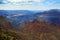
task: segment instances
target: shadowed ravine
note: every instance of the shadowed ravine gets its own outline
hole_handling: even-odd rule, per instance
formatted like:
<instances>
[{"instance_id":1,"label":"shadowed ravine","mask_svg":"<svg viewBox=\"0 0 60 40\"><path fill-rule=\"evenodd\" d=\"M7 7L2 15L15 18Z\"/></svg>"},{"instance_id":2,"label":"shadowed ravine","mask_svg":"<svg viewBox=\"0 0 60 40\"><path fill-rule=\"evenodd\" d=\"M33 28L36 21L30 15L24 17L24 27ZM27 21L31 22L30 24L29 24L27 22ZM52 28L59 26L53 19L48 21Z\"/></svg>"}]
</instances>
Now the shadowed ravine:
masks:
<instances>
[{"instance_id":1,"label":"shadowed ravine","mask_svg":"<svg viewBox=\"0 0 60 40\"><path fill-rule=\"evenodd\" d=\"M21 30L15 27L8 21L2 16L0 16L0 40L60 40L60 26L58 26L54 24L47 22L46 22L42 20L38 20L36 19L31 22L26 22L27 26L26 24L22 30L21 28ZM24 24L23 23L23 25L24 25Z\"/></svg>"}]
</instances>

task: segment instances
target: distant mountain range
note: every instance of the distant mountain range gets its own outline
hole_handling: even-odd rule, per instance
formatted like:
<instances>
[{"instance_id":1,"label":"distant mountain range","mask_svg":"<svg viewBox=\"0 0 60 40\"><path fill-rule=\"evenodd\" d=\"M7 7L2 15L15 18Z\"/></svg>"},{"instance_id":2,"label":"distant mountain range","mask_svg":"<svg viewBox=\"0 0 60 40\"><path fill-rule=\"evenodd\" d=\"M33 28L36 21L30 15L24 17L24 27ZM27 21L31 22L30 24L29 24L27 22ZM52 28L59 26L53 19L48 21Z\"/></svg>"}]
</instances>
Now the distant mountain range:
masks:
<instances>
[{"instance_id":1,"label":"distant mountain range","mask_svg":"<svg viewBox=\"0 0 60 40\"><path fill-rule=\"evenodd\" d=\"M28 10L0 10L0 15L6 15L4 14L11 16L9 15L21 14L31 14L35 13L35 12Z\"/></svg>"},{"instance_id":2,"label":"distant mountain range","mask_svg":"<svg viewBox=\"0 0 60 40\"><path fill-rule=\"evenodd\" d=\"M20 12L12 11L0 11L0 40L60 40L60 10L54 9L55 10L51 10L40 12L36 12L32 11L34 12L30 11L28 12L30 13L24 13L28 11L21 12L20 14ZM18 14L19 14L19 15L18 16Z\"/></svg>"},{"instance_id":3,"label":"distant mountain range","mask_svg":"<svg viewBox=\"0 0 60 40\"><path fill-rule=\"evenodd\" d=\"M60 25L60 10L58 9L54 9L52 10L46 11L41 14L45 16L43 17L44 19L45 20L49 22L51 22L55 24Z\"/></svg>"},{"instance_id":4,"label":"distant mountain range","mask_svg":"<svg viewBox=\"0 0 60 40\"><path fill-rule=\"evenodd\" d=\"M5 16L8 20L9 21L14 25L17 26L22 22L27 19L27 20L32 21L35 19L39 19L37 20L44 19L42 20L47 21L55 24L58 25L60 24L60 9L51 9L53 10L43 11L35 11L23 10L0 10L0 15L1 15Z\"/></svg>"},{"instance_id":5,"label":"distant mountain range","mask_svg":"<svg viewBox=\"0 0 60 40\"><path fill-rule=\"evenodd\" d=\"M24 28L20 29L18 28L20 27L17 28L13 26L14 25L10 23L5 17L1 16L0 17L0 40L60 40L60 26L54 24L49 22L46 22L43 20L34 19L31 23L29 20L25 20L22 24L20 24L21 27L20 28L24 26Z\"/></svg>"}]
</instances>

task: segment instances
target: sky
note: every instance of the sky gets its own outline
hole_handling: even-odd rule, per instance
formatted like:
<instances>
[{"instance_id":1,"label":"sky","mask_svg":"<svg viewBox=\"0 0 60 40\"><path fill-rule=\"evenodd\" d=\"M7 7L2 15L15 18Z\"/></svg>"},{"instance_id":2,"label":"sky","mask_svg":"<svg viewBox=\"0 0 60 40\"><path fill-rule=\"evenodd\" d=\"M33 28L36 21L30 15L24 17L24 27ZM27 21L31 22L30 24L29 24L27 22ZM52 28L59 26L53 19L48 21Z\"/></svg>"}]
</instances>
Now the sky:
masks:
<instances>
[{"instance_id":1,"label":"sky","mask_svg":"<svg viewBox=\"0 0 60 40\"><path fill-rule=\"evenodd\" d=\"M45 10L56 9L60 9L60 0L0 0L0 10Z\"/></svg>"}]
</instances>

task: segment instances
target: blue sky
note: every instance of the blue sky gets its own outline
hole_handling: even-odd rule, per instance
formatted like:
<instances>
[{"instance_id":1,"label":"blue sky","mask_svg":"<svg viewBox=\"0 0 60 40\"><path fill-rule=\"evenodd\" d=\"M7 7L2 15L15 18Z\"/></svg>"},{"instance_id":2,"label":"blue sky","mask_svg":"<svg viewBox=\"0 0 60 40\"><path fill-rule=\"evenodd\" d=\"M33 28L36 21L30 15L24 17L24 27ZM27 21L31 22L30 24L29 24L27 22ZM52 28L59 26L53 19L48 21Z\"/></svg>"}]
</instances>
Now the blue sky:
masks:
<instances>
[{"instance_id":1,"label":"blue sky","mask_svg":"<svg viewBox=\"0 0 60 40\"><path fill-rule=\"evenodd\" d=\"M60 0L0 0L0 10L45 10L56 9L60 9Z\"/></svg>"}]
</instances>

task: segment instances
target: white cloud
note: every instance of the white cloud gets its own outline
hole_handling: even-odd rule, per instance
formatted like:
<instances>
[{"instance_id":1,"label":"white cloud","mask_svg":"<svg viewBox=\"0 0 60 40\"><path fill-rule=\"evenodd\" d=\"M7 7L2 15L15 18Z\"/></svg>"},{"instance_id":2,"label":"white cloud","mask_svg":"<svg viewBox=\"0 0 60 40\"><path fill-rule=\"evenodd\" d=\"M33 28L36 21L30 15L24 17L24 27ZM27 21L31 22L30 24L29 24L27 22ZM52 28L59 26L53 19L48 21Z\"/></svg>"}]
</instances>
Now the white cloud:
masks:
<instances>
[{"instance_id":1,"label":"white cloud","mask_svg":"<svg viewBox=\"0 0 60 40\"><path fill-rule=\"evenodd\" d=\"M43 0L6 0L4 1L11 2L30 2L28 1L33 2L41 2Z\"/></svg>"},{"instance_id":2,"label":"white cloud","mask_svg":"<svg viewBox=\"0 0 60 40\"><path fill-rule=\"evenodd\" d=\"M17 14L11 16L21 16L26 14L24 14L20 13L22 14Z\"/></svg>"},{"instance_id":3,"label":"white cloud","mask_svg":"<svg viewBox=\"0 0 60 40\"><path fill-rule=\"evenodd\" d=\"M9 18L17 16L22 16L26 14L21 14L23 13L19 14L16 14L8 16L6 17Z\"/></svg>"},{"instance_id":4,"label":"white cloud","mask_svg":"<svg viewBox=\"0 0 60 40\"><path fill-rule=\"evenodd\" d=\"M3 0L3 3L8 4L22 4L20 5L25 4L23 5L27 4L31 5L32 4L37 4L37 6L39 2L39 4L43 1L41 0Z\"/></svg>"},{"instance_id":5,"label":"white cloud","mask_svg":"<svg viewBox=\"0 0 60 40\"><path fill-rule=\"evenodd\" d=\"M32 0L36 2L41 2L43 0Z\"/></svg>"},{"instance_id":6,"label":"white cloud","mask_svg":"<svg viewBox=\"0 0 60 40\"><path fill-rule=\"evenodd\" d=\"M8 0L6 1L13 2L21 2L23 0Z\"/></svg>"},{"instance_id":7,"label":"white cloud","mask_svg":"<svg viewBox=\"0 0 60 40\"><path fill-rule=\"evenodd\" d=\"M7 1L3 1L7 4L0 4L0 10L42 10L55 9L60 9L60 4L55 4L45 1L45 3L41 2L44 0L20 0L20 2L16 3L12 2L10 3ZM11 1L12 1L13 0L11 0ZM22 2L23 1L25 2Z\"/></svg>"},{"instance_id":8,"label":"white cloud","mask_svg":"<svg viewBox=\"0 0 60 40\"><path fill-rule=\"evenodd\" d=\"M43 10L56 9L60 9L60 6L58 5L51 6L47 5L37 5L31 4L33 5L26 4L28 5L24 4L23 5L17 4L1 4L0 6L0 10Z\"/></svg>"}]
</instances>

